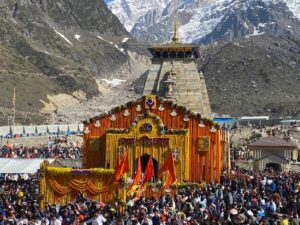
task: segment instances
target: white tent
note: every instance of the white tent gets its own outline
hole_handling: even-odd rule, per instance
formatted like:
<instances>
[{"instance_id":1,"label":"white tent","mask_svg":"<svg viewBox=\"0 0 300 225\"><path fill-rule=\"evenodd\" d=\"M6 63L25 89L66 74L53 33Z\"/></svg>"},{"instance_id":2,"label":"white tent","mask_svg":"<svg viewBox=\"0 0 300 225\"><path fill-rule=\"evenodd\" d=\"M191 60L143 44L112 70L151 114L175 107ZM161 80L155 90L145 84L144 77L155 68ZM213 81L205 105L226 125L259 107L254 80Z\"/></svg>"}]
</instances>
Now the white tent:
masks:
<instances>
[{"instance_id":1,"label":"white tent","mask_svg":"<svg viewBox=\"0 0 300 225\"><path fill-rule=\"evenodd\" d=\"M82 132L83 132L84 125L83 124L79 124L79 131Z\"/></svg>"},{"instance_id":2,"label":"white tent","mask_svg":"<svg viewBox=\"0 0 300 225\"><path fill-rule=\"evenodd\" d=\"M59 125L59 131L62 132L66 133L68 130L68 125Z\"/></svg>"},{"instance_id":3,"label":"white tent","mask_svg":"<svg viewBox=\"0 0 300 225\"><path fill-rule=\"evenodd\" d=\"M20 135L24 133L24 127L22 126L13 126L11 127L13 134L19 134Z\"/></svg>"},{"instance_id":4,"label":"white tent","mask_svg":"<svg viewBox=\"0 0 300 225\"><path fill-rule=\"evenodd\" d=\"M0 161L0 174L32 174L36 173L44 159L13 159L1 158ZM53 159L46 159L50 162L48 163L52 163L55 160Z\"/></svg>"},{"instance_id":5,"label":"white tent","mask_svg":"<svg viewBox=\"0 0 300 225\"><path fill-rule=\"evenodd\" d=\"M49 133L58 133L58 125L48 125L48 129Z\"/></svg>"},{"instance_id":6,"label":"white tent","mask_svg":"<svg viewBox=\"0 0 300 225\"><path fill-rule=\"evenodd\" d=\"M38 134L43 134L47 133L47 126L45 125L39 125L36 127L37 129Z\"/></svg>"},{"instance_id":7,"label":"white tent","mask_svg":"<svg viewBox=\"0 0 300 225\"><path fill-rule=\"evenodd\" d=\"M10 127L8 126L4 126L0 127L0 136L3 136L4 137L10 133Z\"/></svg>"},{"instance_id":8,"label":"white tent","mask_svg":"<svg viewBox=\"0 0 300 225\"><path fill-rule=\"evenodd\" d=\"M36 129L35 128L37 127L33 126L24 126L25 134L35 134L36 133Z\"/></svg>"},{"instance_id":9,"label":"white tent","mask_svg":"<svg viewBox=\"0 0 300 225\"><path fill-rule=\"evenodd\" d=\"M78 131L78 124L69 124L69 128L70 132L74 132L77 133Z\"/></svg>"}]
</instances>

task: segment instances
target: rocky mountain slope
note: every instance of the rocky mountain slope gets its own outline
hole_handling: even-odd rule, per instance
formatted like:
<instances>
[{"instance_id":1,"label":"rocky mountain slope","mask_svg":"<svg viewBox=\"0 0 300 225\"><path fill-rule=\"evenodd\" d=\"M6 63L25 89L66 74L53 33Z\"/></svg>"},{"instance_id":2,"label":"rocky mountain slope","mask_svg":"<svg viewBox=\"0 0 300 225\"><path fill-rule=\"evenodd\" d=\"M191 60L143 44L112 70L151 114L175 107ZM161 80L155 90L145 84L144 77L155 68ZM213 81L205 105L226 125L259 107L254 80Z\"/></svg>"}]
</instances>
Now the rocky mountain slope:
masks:
<instances>
[{"instance_id":1,"label":"rocky mountain slope","mask_svg":"<svg viewBox=\"0 0 300 225\"><path fill-rule=\"evenodd\" d=\"M46 122L44 117L59 109L72 107L100 95L105 95L101 86L111 81L112 77L125 80L138 78L140 72L136 70L132 78L130 75L134 61L133 57L139 58L140 53L139 47L130 45L131 39L129 34L118 20L111 12L102 0L85 0L81 1L69 0L36 0L32 1L24 0L8 0L0 2L0 106L1 110L0 117L0 124L7 124L7 119L11 114L13 88L16 88L17 123ZM118 72L122 70L122 75ZM106 93L109 97L111 93ZM108 80L100 80L106 78Z\"/></svg>"},{"instance_id":2,"label":"rocky mountain slope","mask_svg":"<svg viewBox=\"0 0 300 225\"><path fill-rule=\"evenodd\" d=\"M199 60L199 67L204 73L208 91L213 111L220 114L243 115L269 115L275 117L288 116L295 117L300 116L300 91L298 87L300 82L300 41L294 39L282 37L276 37L268 35L260 35L234 41L236 42L225 44L214 44L201 47L201 57Z\"/></svg>"},{"instance_id":3,"label":"rocky mountain slope","mask_svg":"<svg viewBox=\"0 0 300 225\"><path fill-rule=\"evenodd\" d=\"M138 16L133 18L129 12L136 10L136 4L130 4L131 0L122 0L122 4L118 4L120 0L110 2L109 7L122 22L122 18L126 17L126 23L134 24L134 26L127 27L127 30L140 41L153 43L154 42L160 43L169 41L172 35L174 20L177 14L181 25L180 29L181 37L183 42L203 43L210 43L217 40L230 41L236 38L252 35L269 34L278 36L284 34L299 36L300 28L299 22L300 16L300 2L296 0L212 0L208 1L198 0L195 1L187 0L180 1L172 0L165 6L165 2L160 5L157 10L153 14L153 8L145 6Z\"/></svg>"}]
</instances>

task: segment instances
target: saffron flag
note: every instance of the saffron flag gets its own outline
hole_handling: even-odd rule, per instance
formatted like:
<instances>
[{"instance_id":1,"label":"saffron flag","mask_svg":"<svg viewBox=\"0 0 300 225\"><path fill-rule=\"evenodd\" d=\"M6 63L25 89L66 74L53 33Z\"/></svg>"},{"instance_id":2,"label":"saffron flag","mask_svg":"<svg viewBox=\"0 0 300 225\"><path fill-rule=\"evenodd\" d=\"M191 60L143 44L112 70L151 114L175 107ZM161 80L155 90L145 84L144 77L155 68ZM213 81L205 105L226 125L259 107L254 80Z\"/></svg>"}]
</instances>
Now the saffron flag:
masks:
<instances>
[{"instance_id":1,"label":"saffron flag","mask_svg":"<svg viewBox=\"0 0 300 225\"><path fill-rule=\"evenodd\" d=\"M143 182L142 181L141 187L145 185L144 184L150 181L154 174L154 173L153 169L154 171L152 157L151 155L149 159L145 170Z\"/></svg>"},{"instance_id":2,"label":"saffron flag","mask_svg":"<svg viewBox=\"0 0 300 225\"><path fill-rule=\"evenodd\" d=\"M158 173L158 177L160 177L163 172L168 171L168 174L167 179L165 185L165 189L167 189L170 185L176 181L176 171L174 163L173 156L172 152L169 152L168 156L166 161Z\"/></svg>"},{"instance_id":3,"label":"saffron flag","mask_svg":"<svg viewBox=\"0 0 300 225\"><path fill-rule=\"evenodd\" d=\"M141 161L141 157L139 152L138 162L137 163L137 168L136 172L135 177L131 186L132 187L136 185L141 181L142 177L142 172Z\"/></svg>"},{"instance_id":4,"label":"saffron flag","mask_svg":"<svg viewBox=\"0 0 300 225\"><path fill-rule=\"evenodd\" d=\"M121 176L126 173L130 171L129 164L128 155L127 150L124 155L124 157L121 169Z\"/></svg>"},{"instance_id":5,"label":"saffron flag","mask_svg":"<svg viewBox=\"0 0 300 225\"><path fill-rule=\"evenodd\" d=\"M115 176L114 185L117 186L120 179L122 175L128 172L129 172L129 165L128 156L127 152L124 153L124 157L121 163L120 161L120 157L118 154L118 158L116 168Z\"/></svg>"},{"instance_id":6,"label":"saffron flag","mask_svg":"<svg viewBox=\"0 0 300 225\"><path fill-rule=\"evenodd\" d=\"M115 178L114 181L114 185L117 186L119 180L118 179L118 175L120 172L121 167L122 163L120 156L120 153L118 153L116 166L115 171L115 176L114 174Z\"/></svg>"}]
</instances>

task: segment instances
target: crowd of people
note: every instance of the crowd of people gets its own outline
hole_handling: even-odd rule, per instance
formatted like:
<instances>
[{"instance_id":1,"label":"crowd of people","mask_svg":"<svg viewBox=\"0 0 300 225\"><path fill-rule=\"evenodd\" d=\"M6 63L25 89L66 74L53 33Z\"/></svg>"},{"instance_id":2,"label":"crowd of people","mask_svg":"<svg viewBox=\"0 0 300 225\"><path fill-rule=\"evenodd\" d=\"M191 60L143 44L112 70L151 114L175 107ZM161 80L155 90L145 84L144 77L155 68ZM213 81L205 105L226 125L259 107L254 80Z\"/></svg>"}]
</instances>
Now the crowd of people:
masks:
<instances>
[{"instance_id":1,"label":"crowd of people","mask_svg":"<svg viewBox=\"0 0 300 225\"><path fill-rule=\"evenodd\" d=\"M67 137L60 138L50 138L48 142L37 147L25 146L23 144L19 145L6 144L0 147L0 158L27 159L45 159L49 158L60 159L80 159L81 155L81 144L77 141L69 142Z\"/></svg>"},{"instance_id":2,"label":"crowd of people","mask_svg":"<svg viewBox=\"0 0 300 225\"><path fill-rule=\"evenodd\" d=\"M75 200L66 205L53 205L47 204L44 209L39 208L39 201L43 201L43 196L39 196L38 175L31 177L26 180L13 181L0 179L0 225L9 224L23 225L27 224L74 225L84 224L99 225L107 224L120 225L128 225L195 224L203 224L207 225L218 224L260 224L275 225L300 224L300 199L299 184L300 178L299 173L279 173L255 174L251 172L242 171L246 176L222 176L220 184L185 185L180 187L174 197L165 192L160 198L148 197L128 197L123 210L115 203L110 204L90 200L79 194ZM237 174L241 172L236 170Z\"/></svg>"}]
</instances>

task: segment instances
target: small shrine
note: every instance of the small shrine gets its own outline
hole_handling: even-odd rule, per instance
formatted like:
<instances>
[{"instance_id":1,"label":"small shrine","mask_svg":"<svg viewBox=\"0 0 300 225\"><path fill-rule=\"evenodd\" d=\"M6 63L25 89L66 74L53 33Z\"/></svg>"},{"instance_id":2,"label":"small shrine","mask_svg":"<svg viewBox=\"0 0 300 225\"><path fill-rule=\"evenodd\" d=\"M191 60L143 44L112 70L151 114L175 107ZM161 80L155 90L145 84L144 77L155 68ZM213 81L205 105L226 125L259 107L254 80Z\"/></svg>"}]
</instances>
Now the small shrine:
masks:
<instances>
[{"instance_id":1,"label":"small shrine","mask_svg":"<svg viewBox=\"0 0 300 225\"><path fill-rule=\"evenodd\" d=\"M168 99L173 100L177 100L176 82L176 72L174 68L172 68L169 72L168 76L167 74L167 79L164 81L165 85L165 98Z\"/></svg>"}]
</instances>

